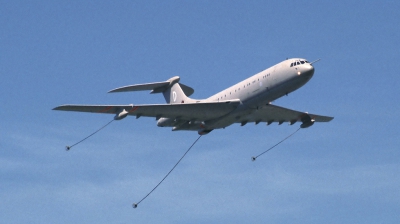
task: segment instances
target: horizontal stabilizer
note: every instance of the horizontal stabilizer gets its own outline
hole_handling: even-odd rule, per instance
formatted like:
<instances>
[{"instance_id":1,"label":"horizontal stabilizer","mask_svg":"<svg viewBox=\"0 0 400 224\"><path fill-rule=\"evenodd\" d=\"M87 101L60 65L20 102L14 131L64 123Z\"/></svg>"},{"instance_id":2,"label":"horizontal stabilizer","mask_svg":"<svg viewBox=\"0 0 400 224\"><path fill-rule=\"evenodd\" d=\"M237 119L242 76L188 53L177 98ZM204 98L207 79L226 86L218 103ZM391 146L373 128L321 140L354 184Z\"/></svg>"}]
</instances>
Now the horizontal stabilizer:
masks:
<instances>
[{"instance_id":1,"label":"horizontal stabilizer","mask_svg":"<svg viewBox=\"0 0 400 224\"><path fill-rule=\"evenodd\" d=\"M122 92L134 91L138 91L151 90L151 93L159 93L163 92L168 89L168 87L172 86L174 84L179 82L180 78L176 76L164 82L156 82L152 83L138 84L120 87L109 91L109 93ZM194 93L194 89L181 83L178 85L180 85L184 93L188 96L192 95Z\"/></svg>"},{"instance_id":2,"label":"horizontal stabilizer","mask_svg":"<svg viewBox=\"0 0 400 224\"><path fill-rule=\"evenodd\" d=\"M139 91L150 90L159 89L162 87L168 86L169 84L169 82L157 82L153 83L139 84L134 85L130 85L117 88L109 91L108 93L123 92L135 91Z\"/></svg>"}]
</instances>

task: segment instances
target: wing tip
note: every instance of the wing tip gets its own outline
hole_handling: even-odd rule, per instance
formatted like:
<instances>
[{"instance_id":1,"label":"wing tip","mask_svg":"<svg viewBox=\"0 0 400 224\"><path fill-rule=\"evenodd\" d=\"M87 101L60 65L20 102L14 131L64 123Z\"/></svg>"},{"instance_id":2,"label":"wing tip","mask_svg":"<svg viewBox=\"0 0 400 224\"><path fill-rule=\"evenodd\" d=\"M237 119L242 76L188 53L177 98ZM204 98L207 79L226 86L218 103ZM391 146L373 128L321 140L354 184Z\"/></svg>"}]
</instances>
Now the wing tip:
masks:
<instances>
[{"instance_id":1,"label":"wing tip","mask_svg":"<svg viewBox=\"0 0 400 224\"><path fill-rule=\"evenodd\" d=\"M324 116L326 117L321 117L323 118L319 119L320 121L318 122L329 122L333 120L334 118L335 117Z\"/></svg>"},{"instance_id":2,"label":"wing tip","mask_svg":"<svg viewBox=\"0 0 400 224\"><path fill-rule=\"evenodd\" d=\"M114 93L119 92L123 92L121 89L125 87L118 87L120 88L116 88L108 91L107 93Z\"/></svg>"},{"instance_id":3,"label":"wing tip","mask_svg":"<svg viewBox=\"0 0 400 224\"><path fill-rule=\"evenodd\" d=\"M63 106L64 107L68 105L61 105L56 107L55 107L51 110L63 110Z\"/></svg>"}]
</instances>

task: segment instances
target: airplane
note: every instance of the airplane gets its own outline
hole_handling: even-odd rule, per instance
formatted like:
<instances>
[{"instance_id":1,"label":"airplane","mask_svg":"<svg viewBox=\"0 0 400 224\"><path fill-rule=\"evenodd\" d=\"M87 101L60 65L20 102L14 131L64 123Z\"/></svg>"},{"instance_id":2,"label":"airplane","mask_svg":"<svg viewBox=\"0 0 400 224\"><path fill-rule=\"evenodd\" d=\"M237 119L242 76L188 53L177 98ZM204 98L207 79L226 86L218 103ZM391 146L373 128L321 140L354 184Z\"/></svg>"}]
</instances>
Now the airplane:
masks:
<instances>
[{"instance_id":1,"label":"airplane","mask_svg":"<svg viewBox=\"0 0 400 224\"><path fill-rule=\"evenodd\" d=\"M194 93L194 89L179 82L180 76L172 77L166 81L132 85L120 87L109 91L109 93L150 90L152 94L162 93L167 104L121 105L61 105L52 110L114 114L114 120L121 120L128 116L145 117L155 117L159 127L172 127L172 131L184 130L189 131L197 131L199 135L205 135L216 129L223 129L235 123L243 125L251 122L257 124L264 122L268 125L274 122L280 124L287 122L291 125L301 121L301 128L311 127L315 122L330 122L334 117L311 114L272 105L271 102L300 88L310 80L314 73L313 63L319 61L310 62L302 58L287 59L205 99L193 99L189 97Z\"/></svg>"}]
</instances>

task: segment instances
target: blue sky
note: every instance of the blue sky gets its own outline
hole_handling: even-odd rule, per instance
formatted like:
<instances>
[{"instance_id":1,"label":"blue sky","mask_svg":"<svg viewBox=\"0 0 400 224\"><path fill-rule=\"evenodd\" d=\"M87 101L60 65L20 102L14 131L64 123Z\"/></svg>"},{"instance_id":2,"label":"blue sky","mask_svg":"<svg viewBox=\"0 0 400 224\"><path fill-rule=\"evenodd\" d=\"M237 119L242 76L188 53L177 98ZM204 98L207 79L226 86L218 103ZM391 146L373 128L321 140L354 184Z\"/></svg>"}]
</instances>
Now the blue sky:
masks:
<instances>
[{"instance_id":1,"label":"blue sky","mask_svg":"<svg viewBox=\"0 0 400 224\"><path fill-rule=\"evenodd\" d=\"M398 69L400 38L400 3L396 1L377 1L373 3L362 1L282 1L276 2L252 1L1 1L0 14L0 96L2 121L0 127L0 215L4 223L241 223L397 223L400 218L400 179L399 124L399 80ZM124 85L162 81L176 75L181 76L181 82L196 89L193 98L205 98L287 58L301 57L312 61L319 58L314 76L305 86L286 97L276 100L274 104L298 110L336 117L331 123L319 123L298 133L254 162L250 158L262 152L297 129L297 125L234 125L222 130L217 130L203 137L164 183L135 210L130 205L140 200L158 183L197 137L197 132L173 132L168 128L158 128L154 119L129 117L113 124L68 152L63 148L78 141L112 119L108 115L60 112L50 110L60 104L125 104L164 103L163 96L141 92L106 94L110 90Z\"/></svg>"}]
</instances>

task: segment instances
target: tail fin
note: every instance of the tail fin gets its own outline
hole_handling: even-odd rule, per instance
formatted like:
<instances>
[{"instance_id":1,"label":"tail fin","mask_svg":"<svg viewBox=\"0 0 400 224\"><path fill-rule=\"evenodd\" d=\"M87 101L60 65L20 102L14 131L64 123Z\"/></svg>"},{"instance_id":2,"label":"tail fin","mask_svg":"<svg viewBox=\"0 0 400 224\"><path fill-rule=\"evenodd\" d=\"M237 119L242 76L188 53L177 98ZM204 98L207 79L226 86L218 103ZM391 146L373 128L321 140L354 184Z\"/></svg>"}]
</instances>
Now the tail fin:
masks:
<instances>
[{"instance_id":1,"label":"tail fin","mask_svg":"<svg viewBox=\"0 0 400 224\"><path fill-rule=\"evenodd\" d=\"M186 95L182 89L180 84L177 82L173 84L163 92L164 97L167 103L170 104L191 103L195 101L193 100L187 96Z\"/></svg>"}]
</instances>

